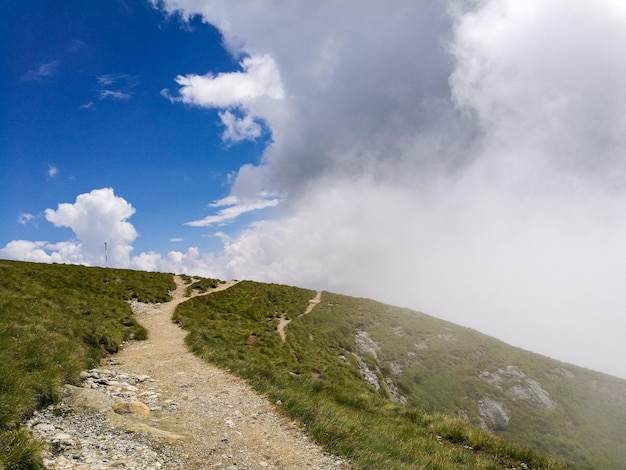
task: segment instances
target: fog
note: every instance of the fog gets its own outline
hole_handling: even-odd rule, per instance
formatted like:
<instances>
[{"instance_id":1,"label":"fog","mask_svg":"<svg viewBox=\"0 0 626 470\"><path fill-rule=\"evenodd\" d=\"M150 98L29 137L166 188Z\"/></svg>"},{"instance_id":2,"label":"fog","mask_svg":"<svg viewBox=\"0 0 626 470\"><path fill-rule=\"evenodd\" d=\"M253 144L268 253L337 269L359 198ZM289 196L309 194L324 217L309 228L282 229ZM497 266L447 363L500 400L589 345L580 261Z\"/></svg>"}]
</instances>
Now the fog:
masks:
<instances>
[{"instance_id":1,"label":"fog","mask_svg":"<svg viewBox=\"0 0 626 470\"><path fill-rule=\"evenodd\" d=\"M440 2L359 3L295 2L285 5L266 3L256 9L244 1L218 8L180 0L164 4L187 15L198 13L220 28L233 55L267 55L275 61L286 98L272 103L244 103L247 111L270 125L274 138L259 166L242 168L232 193L244 196L261 188L288 196L277 219L258 222L226 243L225 251L213 260L234 276L291 283L369 297L417 309L489 333L518 346L626 377L624 358L625 252L624 185L626 66L621 56L626 44L626 11L619 2Z\"/></svg>"}]
</instances>

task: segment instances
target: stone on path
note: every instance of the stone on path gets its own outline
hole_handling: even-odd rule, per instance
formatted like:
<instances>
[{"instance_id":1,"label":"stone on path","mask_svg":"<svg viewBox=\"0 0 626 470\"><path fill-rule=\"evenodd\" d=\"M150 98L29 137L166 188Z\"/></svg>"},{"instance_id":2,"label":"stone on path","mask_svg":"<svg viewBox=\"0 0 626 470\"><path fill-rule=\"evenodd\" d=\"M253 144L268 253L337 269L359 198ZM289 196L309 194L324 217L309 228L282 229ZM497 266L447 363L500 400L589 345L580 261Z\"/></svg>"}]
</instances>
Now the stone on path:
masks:
<instances>
[{"instance_id":1,"label":"stone on path","mask_svg":"<svg viewBox=\"0 0 626 470\"><path fill-rule=\"evenodd\" d=\"M70 385L66 385L63 392L63 403L68 406L74 409L99 413L105 413L111 410L113 405L113 402L110 396L97 390L84 388L75 387Z\"/></svg>"},{"instance_id":2,"label":"stone on path","mask_svg":"<svg viewBox=\"0 0 626 470\"><path fill-rule=\"evenodd\" d=\"M113 411L120 414L130 414L135 415L146 416L150 414L150 408L146 405L138 401L134 401L130 402L119 402L113 404Z\"/></svg>"}]
</instances>

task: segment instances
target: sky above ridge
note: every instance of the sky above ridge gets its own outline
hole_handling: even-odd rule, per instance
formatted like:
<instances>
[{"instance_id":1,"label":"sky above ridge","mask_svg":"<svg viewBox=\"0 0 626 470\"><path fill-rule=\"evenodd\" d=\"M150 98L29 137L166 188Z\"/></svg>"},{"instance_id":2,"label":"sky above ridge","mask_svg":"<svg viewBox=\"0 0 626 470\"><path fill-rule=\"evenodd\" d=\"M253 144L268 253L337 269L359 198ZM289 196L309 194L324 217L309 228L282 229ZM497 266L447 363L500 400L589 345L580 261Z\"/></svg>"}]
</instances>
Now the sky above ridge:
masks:
<instances>
[{"instance_id":1,"label":"sky above ridge","mask_svg":"<svg viewBox=\"0 0 626 470\"><path fill-rule=\"evenodd\" d=\"M365 297L415 309L476 329L523 348L626 378L626 132L626 5L620 1L514 0L359 2L165 0L25 1L0 4L0 175L0 258L105 265L111 266L283 283Z\"/></svg>"}]
</instances>

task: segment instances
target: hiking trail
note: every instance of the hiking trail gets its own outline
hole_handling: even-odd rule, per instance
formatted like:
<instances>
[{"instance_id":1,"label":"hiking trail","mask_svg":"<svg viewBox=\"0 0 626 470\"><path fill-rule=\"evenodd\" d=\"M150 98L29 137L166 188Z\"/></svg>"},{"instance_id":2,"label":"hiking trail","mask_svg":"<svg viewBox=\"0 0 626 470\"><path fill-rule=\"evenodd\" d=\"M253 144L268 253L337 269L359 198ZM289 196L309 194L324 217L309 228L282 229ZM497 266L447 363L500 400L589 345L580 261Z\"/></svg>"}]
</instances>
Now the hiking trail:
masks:
<instances>
[{"instance_id":1,"label":"hiking trail","mask_svg":"<svg viewBox=\"0 0 626 470\"><path fill-rule=\"evenodd\" d=\"M105 359L99 371L114 377L150 377L144 382L136 381L136 398L150 404L150 396L160 404L142 416L122 416L108 411L109 421L114 427L132 431L125 436L133 436L145 443L146 435L163 463L154 468L223 469L232 470L257 469L305 469L335 470L350 468L348 463L326 452L305 435L299 426L278 412L275 404L260 396L243 380L200 359L189 351L184 341L188 333L172 321L172 315L179 304L199 295L209 295L232 287L237 281L223 283L207 292L185 297L187 285L180 276L175 276L176 287L170 302L158 304L130 302L136 318L148 331L148 340L128 342L119 353ZM304 314L308 314L319 300L318 294ZM48 468L87 468L76 466L51 466ZM284 335L284 327L278 331Z\"/></svg>"},{"instance_id":2,"label":"hiking trail","mask_svg":"<svg viewBox=\"0 0 626 470\"><path fill-rule=\"evenodd\" d=\"M277 330L282 340L282 342L286 342L286 329L288 325L293 319L287 319L286 313L283 313L280 318ZM309 314L313 309L321 300L321 296L322 292L318 290L314 299L310 300L306 310L295 318L298 318L305 315Z\"/></svg>"}]
</instances>

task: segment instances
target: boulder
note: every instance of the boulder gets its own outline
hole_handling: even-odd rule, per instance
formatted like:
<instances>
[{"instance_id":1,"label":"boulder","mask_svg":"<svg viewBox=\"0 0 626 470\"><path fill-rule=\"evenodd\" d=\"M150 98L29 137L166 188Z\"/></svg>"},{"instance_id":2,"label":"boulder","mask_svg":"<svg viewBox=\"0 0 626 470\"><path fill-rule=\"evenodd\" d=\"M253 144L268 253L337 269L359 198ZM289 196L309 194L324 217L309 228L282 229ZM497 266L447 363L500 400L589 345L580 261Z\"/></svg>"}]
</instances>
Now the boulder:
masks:
<instances>
[{"instance_id":1,"label":"boulder","mask_svg":"<svg viewBox=\"0 0 626 470\"><path fill-rule=\"evenodd\" d=\"M146 416L150 414L150 410L148 406L139 401L133 401L128 403L124 402L118 402L113 405L113 411L119 414L128 414L135 415Z\"/></svg>"},{"instance_id":2,"label":"boulder","mask_svg":"<svg viewBox=\"0 0 626 470\"><path fill-rule=\"evenodd\" d=\"M67 384L64 388L62 395L62 402L73 409L99 413L104 413L109 412L112 408L113 402L110 396L106 394L94 389L76 387Z\"/></svg>"}]
</instances>

